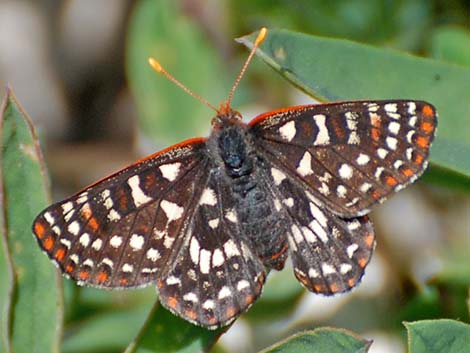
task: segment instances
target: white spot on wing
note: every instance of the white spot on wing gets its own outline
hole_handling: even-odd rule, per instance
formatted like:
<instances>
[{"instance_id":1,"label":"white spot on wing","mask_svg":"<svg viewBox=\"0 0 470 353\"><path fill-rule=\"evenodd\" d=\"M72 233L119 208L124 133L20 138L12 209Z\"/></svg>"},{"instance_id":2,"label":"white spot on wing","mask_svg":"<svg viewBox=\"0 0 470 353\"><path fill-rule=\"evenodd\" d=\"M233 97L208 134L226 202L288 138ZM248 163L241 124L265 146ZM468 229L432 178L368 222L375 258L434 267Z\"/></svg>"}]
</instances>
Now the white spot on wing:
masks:
<instances>
[{"instance_id":1,"label":"white spot on wing","mask_svg":"<svg viewBox=\"0 0 470 353\"><path fill-rule=\"evenodd\" d=\"M102 258L104 259L100 262L105 265L106 265L112 269L114 265L113 261L111 259L107 258Z\"/></svg>"},{"instance_id":2,"label":"white spot on wing","mask_svg":"<svg viewBox=\"0 0 470 353\"><path fill-rule=\"evenodd\" d=\"M326 115L319 114L313 116L314 121L318 128L318 132L315 140L313 144L316 145L325 145L331 142L329 137L328 130L325 124L326 119Z\"/></svg>"},{"instance_id":3,"label":"white spot on wing","mask_svg":"<svg viewBox=\"0 0 470 353\"><path fill-rule=\"evenodd\" d=\"M216 205L217 201L217 199L214 190L213 190L209 188L205 188L202 194L200 199L199 204L202 205L206 204L212 206Z\"/></svg>"},{"instance_id":4,"label":"white spot on wing","mask_svg":"<svg viewBox=\"0 0 470 353\"><path fill-rule=\"evenodd\" d=\"M358 246L358 245L354 243L354 244L349 245L346 250L347 252L348 257L351 258L352 258L355 252L356 250L357 252Z\"/></svg>"},{"instance_id":5,"label":"white spot on wing","mask_svg":"<svg viewBox=\"0 0 470 353\"><path fill-rule=\"evenodd\" d=\"M395 135L397 135L400 129L400 124L397 122L393 121L389 123L388 128L391 133Z\"/></svg>"},{"instance_id":6,"label":"white spot on wing","mask_svg":"<svg viewBox=\"0 0 470 353\"><path fill-rule=\"evenodd\" d=\"M239 256L240 254L240 253L236 245L231 238L223 245L224 251L225 253L228 258L230 258L234 256Z\"/></svg>"},{"instance_id":7,"label":"white spot on wing","mask_svg":"<svg viewBox=\"0 0 470 353\"><path fill-rule=\"evenodd\" d=\"M179 285L181 284L181 280L178 278L174 276L171 276L166 279L166 284L169 285Z\"/></svg>"},{"instance_id":8,"label":"white spot on wing","mask_svg":"<svg viewBox=\"0 0 470 353\"><path fill-rule=\"evenodd\" d=\"M202 305L202 307L206 310L210 310L214 309L215 305L215 304L214 300L209 299L205 301Z\"/></svg>"},{"instance_id":9,"label":"white spot on wing","mask_svg":"<svg viewBox=\"0 0 470 353\"><path fill-rule=\"evenodd\" d=\"M319 274L317 270L313 268L310 268L308 272L309 277L312 278L318 278L319 276Z\"/></svg>"},{"instance_id":10,"label":"white spot on wing","mask_svg":"<svg viewBox=\"0 0 470 353\"><path fill-rule=\"evenodd\" d=\"M322 269L323 275L327 275L336 273L336 271L334 267L329 264L325 263L322 264Z\"/></svg>"},{"instance_id":11,"label":"white spot on wing","mask_svg":"<svg viewBox=\"0 0 470 353\"><path fill-rule=\"evenodd\" d=\"M148 202L152 201L152 198L148 197L143 191L140 187L140 179L138 175L135 175L130 178L129 178L127 183L131 189L131 193L133 201L136 207L140 207L139 206Z\"/></svg>"},{"instance_id":12,"label":"white spot on wing","mask_svg":"<svg viewBox=\"0 0 470 353\"><path fill-rule=\"evenodd\" d=\"M343 185L338 185L336 190L337 192L337 196L340 198L344 198L346 196L347 190L345 186Z\"/></svg>"},{"instance_id":13,"label":"white spot on wing","mask_svg":"<svg viewBox=\"0 0 470 353\"><path fill-rule=\"evenodd\" d=\"M249 282L246 280L240 280L237 284L237 290L240 291L241 291L246 288L249 287Z\"/></svg>"},{"instance_id":14,"label":"white spot on wing","mask_svg":"<svg viewBox=\"0 0 470 353\"><path fill-rule=\"evenodd\" d=\"M276 185L280 185L285 178L286 180L286 175L282 172L279 170L275 168L271 168L271 174L273 178Z\"/></svg>"},{"instance_id":15,"label":"white spot on wing","mask_svg":"<svg viewBox=\"0 0 470 353\"><path fill-rule=\"evenodd\" d=\"M219 249L215 249L212 256L212 264L214 267L218 267L224 264L225 260L222 251Z\"/></svg>"},{"instance_id":16,"label":"white spot on wing","mask_svg":"<svg viewBox=\"0 0 470 353\"><path fill-rule=\"evenodd\" d=\"M351 178L353 174L353 170L350 165L346 164L342 164L338 171L341 178L345 179L349 179Z\"/></svg>"},{"instance_id":17,"label":"white spot on wing","mask_svg":"<svg viewBox=\"0 0 470 353\"><path fill-rule=\"evenodd\" d=\"M122 237L117 235L114 235L110 240L110 245L115 248L118 248L122 243Z\"/></svg>"},{"instance_id":18,"label":"white spot on wing","mask_svg":"<svg viewBox=\"0 0 470 353\"><path fill-rule=\"evenodd\" d=\"M190 255L191 259L194 264L198 264L199 262L199 256L200 246L198 241L194 236L191 238L190 245Z\"/></svg>"},{"instance_id":19,"label":"white spot on wing","mask_svg":"<svg viewBox=\"0 0 470 353\"><path fill-rule=\"evenodd\" d=\"M158 260L161 256L157 249L151 248L146 252L146 258L154 262Z\"/></svg>"},{"instance_id":20,"label":"white spot on wing","mask_svg":"<svg viewBox=\"0 0 470 353\"><path fill-rule=\"evenodd\" d=\"M132 273L134 269L135 268L131 265L126 263L124 264L123 264L122 268L122 272L128 273Z\"/></svg>"},{"instance_id":21,"label":"white spot on wing","mask_svg":"<svg viewBox=\"0 0 470 353\"><path fill-rule=\"evenodd\" d=\"M221 290L219 291L218 295L218 299L220 300L231 296L232 293L231 292L230 288L227 286L223 286Z\"/></svg>"},{"instance_id":22,"label":"white spot on wing","mask_svg":"<svg viewBox=\"0 0 470 353\"><path fill-rule=\"evenodd\" d=\"M136 251L141 250L144 243L144 237L141 235L136 234L132 234L129 244L134 251Z\"/></svg>"},{"instance_id":23,"label":"white spot on wing","mask_svg":"<svg viewBox=\"0 0 470 353\"><path fill-rule=\"evenodd\" d=\"M198 298L195 293L191 292L188 292L190 293L186 293L183 297L183 300L188 301L195 303L199 302L198 301Z\"/></svg>"},{"instance_id":24,"label":"white spot on wing","mask_svg":"<svg viewBox=\"0 0 470 353\"><path fill-rule=\"evenodd\" d=\"M80 225L77 221L73 221L75 222L70 223L67 229L71 234L77 236L80 230Z\"/></svg>"},{"instance_id":25,"label":"white spot on wing","mask_svg":"<svg viewBox=\"0 0 470 353\"><path fill-rule=\"evenodd\" d=\"M356 160L357 164L360 165L365 165L370 161L370 157L368 155L361 153L360 153Z\"/></svg>"},{"instance_id":26,"label":"white spot on wing","mask_svg":"<svg viewBox=\"0 0 470 353\"><path fill-rule=\"evenodd\" d=\"M236 214L233 209L230 209L226 212L225 217L226 219L233 223L235 223L237 222L237 218Z\"/></svg>"},{"instance_id":27,"label":"white spot on wing","mask_svg":"<svg viewBox=\"0 0 470 353\"><path fill-rule=\"evenodd\" d=\"M392 150L396 150L398 141L397 139L389 136L386 139L386 143L388 147Z\"/></svg>"},{"instance_id":28,"label":"white spot on wing","mask_svg":"<svg viewBox=\"0 0 470 353\"><path fill-rule=\"evenodd\" d=\"M90 241L90 237L88 233L83 233L80 238L79 240L80 244L84 247L87 247L89 245Z\"/></svg>"},{"instance_id":29,"label":"white spot on wing","mask_svg":"<svg viewBox=\"0 0 470 353\"><path fill-rule=\"evenodd\" d=\"M211 228L214 229L218 227L220 221L219 218L214 218L216 219L209 220L208 223Z\"/></svg>"},{"instance_id":30,"label":"white spot on wing","mask_svg":"<svg viewBox=\"0 0 470 353\"><path fill-rule=\"evenodd\" d=\"M279 131L282 137L289 142L293 139L296 133L295 123L294 121L290 121L286 123L281 127L280 126Z\"/></svg>"},{"instance_id":31,"label":"white spot on wing","mask_svg":"<svg viewBox=\"0 0 470 353\"><path fill-rule=\"evenodd\" d=\"M350 264L344 263L342 265L341 263L340 269L340 273L344 275L345 274L351 271L352 267Z\"/></svg>"},{"instance_id":32,"label":"white spot on wing","mask_svg":"<svg viewBox=\"0 0 470 353\"><path fill-rule=\"evenodd\" d=\"M211 252L207 250L203 249L201 249L199 257L199 264L201 273L206 274L208 274L210 270L211 266L210 265Z\"/></svg>"},{"instance_id":33,"label":"white spot on wing","mask_svg":"<svg viewBox=\"0 0 470 353\"><path fill-rule=\"evenodd\" d=\"M307 151L306 151L299 163L298 167L297 168L298 173L302 176L306 176L312 174L313 172L312 168L311 167L311 158L312 158L311 154Z\"/></svg>"},{"instance_id":34,"label":"white spot on wing","mask_svg":"<svg viewBox=\"0 0 470 353\"><path fill-rule=\"evenodd\" d=\"M329 239L327 233L319 223L317 220L313 220L309 225L309 226L313 231L318 238L324 243L327 243Z\"/></svg>"},{"instance_id":35,"label":"white spot on wing","mask_svg":"<svg viewBox=\"0 0 470 353\"><path fill-rule=\"evenodd\" d=\"M161 172L163 177L170 181L174 181L177 177L180 169L181 164L182 163L177 162L173 163L162 165L159 168Z\"/></svg>"},{"instance_id":36,"label":"white spot on wing","mask_svg":"<svg viewBox=\"0 0 470 353\"><path fill-rule=\"evenodd\" d=\"M162 200L160 204L160 206L165 213L168 219L168 223L174 220L178 220L182 216L184 209L184 208L179 206L175 203L166 200Z\"/></svg>"},{"instance_id":37,"label":"white spot on wing","mask_svg":"<svg viewBox=\"0 0 470 353\"><path fill-rule=\"evenodd\" d=\"M377 154L381 159L385 159L389 152L386 149L382 148L378 148L377 150Z\"/></svg>"}]
</instances>

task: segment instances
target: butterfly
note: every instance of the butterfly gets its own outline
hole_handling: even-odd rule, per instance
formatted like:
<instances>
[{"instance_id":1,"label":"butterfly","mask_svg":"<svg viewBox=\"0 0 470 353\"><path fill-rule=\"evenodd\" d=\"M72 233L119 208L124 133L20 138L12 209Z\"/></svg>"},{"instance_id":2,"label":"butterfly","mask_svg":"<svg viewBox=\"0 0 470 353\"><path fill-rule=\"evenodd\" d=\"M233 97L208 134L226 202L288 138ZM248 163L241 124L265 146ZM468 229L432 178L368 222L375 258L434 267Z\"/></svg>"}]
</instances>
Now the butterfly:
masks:
<instances>
[{"instance_id":1,"label":"butterfly","mask_svg":"<svg viewBox=\"0 0 470 353\"><path fill-rule=\"evenodd\" d=\"M195 94L189 92L216 111L209 137L190 139L153 154L84 189L72 197L54 204L40 213L33 222L33 231L40 246L65 275L78 283L104 288L124 288L155 284L162 304L174 313L191 322L212 329L229 324L252 305L260 295L269 271L282 269L290 256L295 277L311 292L329 295L348 291L358 284L371 257L376 242L373 227L367 215L373 206L416 180L425 170L437 123L436 110L430 103L412 100L353 101L291 107L262 114L245 125L240 114L230 107L231 98L248 64L267 32L262 29L226 101L217 109ZM149 59L153 67L185 90L190 91L166 72L156 60Z\"/></svg>"}]
</instances>

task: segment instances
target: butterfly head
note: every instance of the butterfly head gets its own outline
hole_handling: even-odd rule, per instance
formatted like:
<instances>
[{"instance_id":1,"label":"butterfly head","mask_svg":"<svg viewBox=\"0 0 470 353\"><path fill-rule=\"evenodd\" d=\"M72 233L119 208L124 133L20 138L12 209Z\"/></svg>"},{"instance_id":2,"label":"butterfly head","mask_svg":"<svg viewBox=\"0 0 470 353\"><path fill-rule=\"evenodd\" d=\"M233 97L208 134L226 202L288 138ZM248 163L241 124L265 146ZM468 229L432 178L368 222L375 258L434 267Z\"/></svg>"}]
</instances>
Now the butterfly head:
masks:
<instances>
[{"instance_id":1,"label":"butterfly head","mask_svg":"<svg viewBox=\"0 0 470 353\"><path fill-rule=\"evenodd\" d=\"M242 121L242 117L239 112L234 110L224 102L225 103L221 103L220 109L218 111L217 115L212 118L211 123L214 130L218 130L223 129L229 126L238 125Z\"/></svg>"}]
</instances>

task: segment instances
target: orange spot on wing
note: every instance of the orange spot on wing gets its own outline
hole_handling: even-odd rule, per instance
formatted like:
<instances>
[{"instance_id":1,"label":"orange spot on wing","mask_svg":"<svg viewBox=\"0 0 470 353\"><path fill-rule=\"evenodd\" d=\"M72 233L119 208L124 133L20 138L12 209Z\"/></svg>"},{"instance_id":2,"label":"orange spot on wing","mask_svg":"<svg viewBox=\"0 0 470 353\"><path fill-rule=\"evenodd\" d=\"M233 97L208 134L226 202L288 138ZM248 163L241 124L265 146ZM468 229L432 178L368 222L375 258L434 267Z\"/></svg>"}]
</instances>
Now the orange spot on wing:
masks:
<instances>
[{"instance_id":1,"label":"orange spot on wing","mask_svg":"<svg viewBox=\"0 0 470 353\"><path fill-rule=\"evenodd\" d=\"M233 306L229 306L226 311L226 314L227 318L230 318L235 316L237 312L236 308Z\"/></svg>"},{"instance_id":2,"label":"orange spot on wing","mask_svg":"<svg viewBox=\"0 0 470 353\"><path fill-rule=\"evenodd\" d=\"M422 113L425 117L429 118L434 116L434 112L431 106L427 105L424 105L422 109Z\"/></svg>"},{"instance_id":3,"label":"orange spot on wing","mask_svg":"<svg viewBox=\"0 0 470 353\"><path fill-rule=\"evenodd\" d=\"M104 283L109 277L109 275L104 271L100 271L96 277L96 282L102 284L100 283Z\"/></svg>"},{"instance_id":4,"label":"orange spot on wing","mask_svg":"<svg viewBox=\"0 0 470 353\"><path fill-rule=\"evenodd\" d=\"M371 131L371 136L373 140L377 142L378 141L380 140L381 134L380 130L377 128L372 128Z\"/></svg>"},{"instance_id":5,"label":"orange spot on wing","mask_svg":"<svg viewBox=\"0 0 470 353\"><path fill-rule=\"evenodd\" d=\"M337 293L339 290L339 288L337 284L335 283L331 283L330 286L330 291L333 293Z\"/></svg>"},{"instance_id":6,"label":"orange spot on wing","mask_svg":"<svg viewBox=\"0 0 470 353\"><path fill-rule=\"evenodd\" d=\"M412 169L405 167L406 168L402 168L401 171L402 174L407 177L411 177L414 173Z\"/></svg>"},{"instance_id":7,"label":"orange spot on wing","mask_svg":"<svg viewBox=\"0 0 470 353\"><path fill-rule=\"evenodd\" d=\"M254 299L253 295L249 294L245 296L245 302L247 305L251 305L249 304L253 303Z\"/></svg>"},{"instance_id":8,"label":"orange spot on wing","mask_svg":"<svg viewBox=\"0 0 470 353\"><path fill-rule=\"evenodd\" d=\"M38 239L42 239L44 236L46 229L46 227L39 221L37 221L34 225L34 231Z\"/></svg>"},{"instance_id":9,"label":"orange spot on wing","mask_svg":"<svg viewBox=\"0 0 470 353\"><path fill-rule=\"evenodd\" d=\"M416 164L421 165L423 163L424 159L425 158L421 155L417 153L415 153L414 158L415 159L413 159Z\"/></svg>"},{"instance_id":10,"label":"orange spot on wing","mask_svg":"<svg viewBox=\"0 0 470 353\"><path fill-rule=\"evenodd\" d=\"M175 309L176 308L178 304L178 300L174 297L169 297L167 301L168 306L173 309Z\"/></svg>"},{"instance_id":11,"label":"orange spot on wing","mask_svg":"<svg viewBox=\"0 0 470 353\"><path fill-rule=\"evenodd\" d=\"M209 319L208 317L208 321L209 325L214 325L218 323L217 319L213 316L212 315Z\"/></svg>"},{"instance_id":12,"label":"orange spot on wing","mask_svg":"<svg viewBox=\"0 0 470 353\"><path fill-rule=\"evenodd\" d=\"M87 280L89 276L90 272L87 270L83 270L79 272L78 277L81 280Z\"/></svg>"},{"instance_id":13,"label":"orange spot on wing","mask_svg":"<svg viewBox=\"0 0 470 353\"><path fill-rule=\"evenodd\" d=\"M385 180L387 184L388 185L392 187L397 185L398 182L397 181L393 176L387 176Z\"/></svg>"},{"instance_id":14,"label":"orange spot on wing","mask_svg":"<svg viewBox=\"0 0 470 353\"><path fill-rule=\"evenodd\" d=\"M425 149L429 147L429 138L424 136L418 136L416 139L416 144L421 148Z\"/></svg>"},{"instance_id":15,"label":"orange spot on wing","mask_svg":"<svg viewBox=\"0 0 470 353\"><path fill-rule=\"evenodd\" d=\"M185 314L188 318L192 320L196 320L197 316L196 312L193 310L188 310L190 309L186 310L185 309Z\"/></svg>"},{"instance_id":16,"label":"orange spot on wing","mask_svg":"<svg viewBox=\"0 0 470 353\"><path fill-rule=\"evenodd\" d=\"M428 121L423 121L420 125L420 129L426 133L429 134L434 130L434 124Z\"/></svg>"},{"instance_id":17,"label":"orange spot on wing","mask_svg":"<svg viewBox=\"0 0 470 353\"><path fill-rule=\"evenodd\" d=\"M374 190L371 195L373 199L377 200L378 199L382 197L381 193L376 190Z\"/></svg>"},{"instance_id":18,"label":"orange spot on wing","mask_svg":"<svg viewBox=\"0 0 470 353\"><path fill-rule=\"evenodd\" d=\"M72 273L74 270L75 266L72 264L68 264L65 268L65 272L70 273Z\"/></svg>"},{"instance_id":19,"label":"orange spot on wing","mask_svg":"<svg viewBox=\"0 0 470 353\"><path fill-rule=\"evenodd\" d=\"M367 233L365 237L364 236L364 241L366 245L370 248L373 246L374 242L374 238L375 238L373 233Z\"/></svg>"},{"instance_id":20,"label":"orange spot on wing","mask_svg":"<svg viewBox=\"0 0 470 353\"><path fill-rule=\"evenodd\" d=\"M367 265L368 261L367 258L363 257L358 259L358 263L361 268L363 268Z\"/></svg>"},{"instance_id":21,"label":"orange spot on wing","mask_svg":"<svg viewBox=\"0 0 470 353\"><path fill-rule=\"evenodd\" d=\"M123 277L119 279L119 284L123 286L129 285L128 284L128 279L124 277Z\"/></svg>"},{"instance_id":22,"label":"orange spot on wing","mask_svg":"<svg viewBox=\"0 0 470 353\"><path fill-rule=\"evenodd\" d=\"M65 256L65 252L66 253L64 248L61 248L57 249L57 250L54 255L54 258L60 262L62 262Z\"/></svg>"},{"instance_id":23,"label":"orange spot on wing","mask_svg":"<svg viewBox=\"0 0 470 353\"><path fill-rule=\"evenodd\" d=\"M313 289L317 292L323 292L322 289L324 288L319 284L315 284L313 287Z\"/></svg>"},{"instance_id":24,"label":"orange spot on wing","mask_svg":"<svg viewBox=\"0 0 470 353\"><path fill-rule=\"evenodd\" d=\"M96 218L95 217L91 217L88 222L88 226L94 231L96 232L99 228L99 224Z\"/></svg>"},{"instance_id":25,"label":"orange spot on wing","mask_svg":"<svg viewBox=\"0 0 470 353\"><path fill-rule=\"evenodd\" d=\"M351 288L355 286L357 282L356 279L352 278L349 278L347 282L349 287Z\"/></svg>"},{"instance_id":26,"label":"orange spot on wing","mask_svg":"<svg viewBox=\"0 0 470 353\"><path fill-rule=\"evenodd\" d=\"M335 133L335 134L340 140L344 139L345 135L345 132L343 128L338 122L336 119L333 119L332 122Z\"/></svg>"},{"instance_id":27,"label":"orange spot on wing","mask_svg":"<svg viewBox=\"0 0 470 353\"><path fill-rule=\"evenodd\" d=\"M45 250L49 251L53 248L55 241L53 237L52 236L48 236L44 241L43 246Z\"/></svg>"}]
</instances>

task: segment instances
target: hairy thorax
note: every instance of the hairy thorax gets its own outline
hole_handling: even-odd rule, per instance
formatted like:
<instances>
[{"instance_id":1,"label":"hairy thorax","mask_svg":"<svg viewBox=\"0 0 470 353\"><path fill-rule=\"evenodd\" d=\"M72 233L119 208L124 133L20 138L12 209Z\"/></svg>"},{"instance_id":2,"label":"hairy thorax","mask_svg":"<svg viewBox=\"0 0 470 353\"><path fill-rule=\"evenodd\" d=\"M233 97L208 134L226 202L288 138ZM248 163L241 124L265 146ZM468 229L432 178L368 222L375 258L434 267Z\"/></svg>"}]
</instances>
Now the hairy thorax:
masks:
<instances>
[{"instance_id":1,"label":"hairy thorax","mask_svg":"<svg viewBox=\"0 0 470 353\"><path fill-rule=\"evenodd\" d=\"M272 191L269 184L269 176L262 173L266 168L266 161L254 152L253 140L249 127L236 118L230 118L220 121L220 126L215 126L214 131L209 140L216 170L223 175L222 179L230 188L233 192L236 212L240 223L241 233L253 245L253 249L257 249L258 254L266 267L278 269L282 269L287 255L286 231L283 227L282 215L275 207L273 203Z\"/></svg>"}]
</instances>

